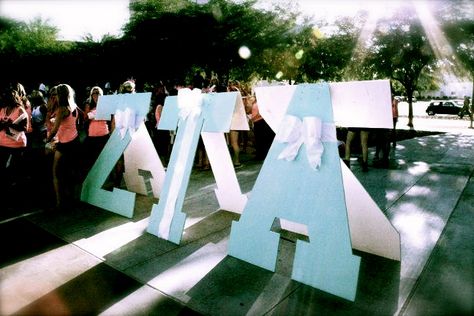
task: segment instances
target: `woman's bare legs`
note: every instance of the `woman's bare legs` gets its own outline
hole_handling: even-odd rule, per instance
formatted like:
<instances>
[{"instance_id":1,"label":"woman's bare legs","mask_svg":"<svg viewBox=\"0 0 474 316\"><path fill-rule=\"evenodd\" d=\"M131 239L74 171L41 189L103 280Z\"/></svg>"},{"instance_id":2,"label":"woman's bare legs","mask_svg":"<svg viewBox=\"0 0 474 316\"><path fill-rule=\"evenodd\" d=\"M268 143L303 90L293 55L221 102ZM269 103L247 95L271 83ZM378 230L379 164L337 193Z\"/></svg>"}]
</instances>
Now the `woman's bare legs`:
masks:
<instances>
[{"instance_id":1,"label":"woman's bare legs","mask_svg":"<svg viewBox=\"0 0 474 316\"><path fill-rule=\"evenodd\" d=\"M368 172L368 140L369 132L367 131L361 131L360 134L361 141L362 157L362 171L366 172L367 170Z\"/></svg>"},{"instance_id":2,"label":"woman's bare legs","mask_svg":"<svg viewBox=\"0 0 474 316\"><path fill-rule=\"evenodd\" d=\"M355 136L355 133L352 131L348 131L347 133L345 147L345 154L344 161L347 166L350 167L350 160L351 152L350 150L351 144Z\"/></svg>"},{"instance_id":3,"label":"woman's bare legs","mask_svg":"<svg viewBox=\"0 0 474 316\"><path fill-rule=\"evenodd\" d=\"M53 184L56 200L56 208L58 208L62 206L62 202L61 185L59 177L60 177L60 173L59 169L62 156L61 152L60 152L56 150L54 154L53 161L52 171L53 179Z\"/></svg>"},{"instance_id":4,"label":"woman's bare legs","mask_svg":"<svg viewBox=\"0 0 474 316\"><path fill-rule=\"evenodd\" d=\"M240 164L240 153L239 136L239 132L235 130L230 130L229 136L230 144L233 150L233 162L235 166L239 166Z\"/></svg>"}]
</instances>

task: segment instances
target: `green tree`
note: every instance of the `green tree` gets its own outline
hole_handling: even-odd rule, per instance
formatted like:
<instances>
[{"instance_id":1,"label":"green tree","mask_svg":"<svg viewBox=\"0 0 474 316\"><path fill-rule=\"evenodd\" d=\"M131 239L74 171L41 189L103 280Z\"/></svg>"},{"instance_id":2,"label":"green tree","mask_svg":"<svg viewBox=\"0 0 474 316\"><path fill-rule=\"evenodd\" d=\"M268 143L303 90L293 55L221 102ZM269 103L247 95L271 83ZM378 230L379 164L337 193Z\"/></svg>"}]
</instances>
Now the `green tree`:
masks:
<instances>
[{"instance_id":1,"label":"green tree","mask_svg":"<svg viewBox=\"0 0 474 316\"><path fill-rule=\"evenodd\" d=\"M454 48L455 59L460 60L463 66L462 70L464 70L468 73L473 83L471 99L470 127L473 128L473 116L472 109L474 108L472 104L474 101L474 21L471 19L464 19L459 21L449 22L444 25L444 30L448 39Z\"/></svg>"},{"instance_id":2,"label":"green tree","mask_svg":"<svg viewBox=\"0 0 474 316\"><path fill-rule=\"evenodd\" d=\"M0 66L2 70L2 79L4 84L8 81L20 80L27 83L41 80L44 75L44 65L50 62L60 67L58 64L64 55L68 53L74 46L72 43L57 41L57 37L58 31L56 27L50 25L47 21L37 18L28 23L18 22L8 19L1 18L0 23ZM54 73L56 68L48 69L50 75Z\"/></svg>"},{"instance_id":3,"label":"green tree","mask_svg":"<svg viewBox=\"0 0 474 316\"><path fill-rule=\"evenodd\" d=\"M360 29L353 23L352 19L346 18L341 18L335 22L333 33L328 36L324 36L318 27L313 27L309 35L311 39L308 43L303 65L301 68L301 75L305 81L316 81L320 80L329 81L343 81L347 76L347 70L350 65L357 40L357 35Z\"/></svg>"},{"instance_id":4,"label":"green tree","mask_svg":"<svg viewBox=\"0 0 474 316\"><path fill-rule=\"evenodd\" d=\"M275 63L287 48L293 44L292 39L296 18L290 13L284 17L274 12L258 10L254 8L255 1L245 1L238 3L227 0L212 0L203 5L184 0L173 2L158 0L143 0L131 3L132 13L130 23L125 26L124 40L130 47L134 47L133 51L128 51L135 57L131 59L138 63L143 62L140 66L166 77L182 75L188 70L197 67L203 69L208 73L213 72L225 77L232 76L245 79L256 74L266 77L275 73ZM246 59L241 57L238 52L243 45L251 51L250 57ZM157 50L150 50L150 42L157 46Z\"/></svg>"},{"instance_id":5,"label":"green tree","mask_svg":"<svg viewBox=\"0 0 474 316\"><path fill-rule=\"evenodd\" d=\"M436 59L427 37L421 24L414 14L404 11L389 20L381 20L374 34L372 45L368 49L368 54L362 66L375 78L389 78L393 80L397 80L404 88L406 92L409 106L408 121L408 126L413 127L413 94L418 89L420 75L425 68L430 65L434 65Z\"/></svg>"},{"instance_id":6,"label":"green tree","mask_svg":"<svg viewBox=\"0 0 474 316\"><path fill-rule=\"evenodd\" d=\"M455 60L459 60L462 64L462 70L465 70L469 75L473 81L473 93L472 97L474 101L474 20L464 19L463 20L453 21L449 21L444 24L443 28L448 39L454 49Z\"/></svg>"},{"instance_id":7,"label":"green tree","mask_svg":"<svg viewBox=\"0 0 474 316\"><path fill-rule=\"evenodd\" d=\"M457 58L461 61L463 65L465 70L474 78L474 20L460 20L462 21L448 22L444 25L444 29L448 39L452 44L454 48L454 52Z\"/></svg>"}]
</instances>

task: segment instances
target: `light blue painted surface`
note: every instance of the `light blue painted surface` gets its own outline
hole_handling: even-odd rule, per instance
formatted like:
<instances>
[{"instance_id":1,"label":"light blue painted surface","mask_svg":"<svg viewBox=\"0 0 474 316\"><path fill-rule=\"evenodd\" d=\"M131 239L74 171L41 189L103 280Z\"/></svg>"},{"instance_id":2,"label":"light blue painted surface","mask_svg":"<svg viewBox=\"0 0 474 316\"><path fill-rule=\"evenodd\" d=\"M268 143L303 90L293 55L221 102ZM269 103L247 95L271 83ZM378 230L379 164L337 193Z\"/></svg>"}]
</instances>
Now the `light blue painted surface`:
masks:
<instances>
[{"instance_id":1,"label":"light blue painted surface","mask_svg":"<svg viewBox=\"0 0 474 316\"><path fill-rule=\"evenodd\" d=\"M179 111L177 99L177 96L169 96L165 98L164 105L162 111L160 120L158 125L158 129L165 130L174 130L178 127L179 115Z\"/></svg>"},{"instance_id":2,"label":"light blue painted surface","mask_svg":"<svg viewBox=\"0 0 474 316\"><path fill-rule=\"evenodd\" d=\"M143 93L125 94L108 95L100 96L98 101L96 115L96 119L111 120L111 116L118 110L124 111L128 108L132 109L136 112L137 118L137 122L144 120L148 112L151 99L151 92L147 92Z\"/></svg>"},{"instance_id":3,"label":"light blue painted surface","mask_svg":"<svg viewBox=\"0 0 474 316\"><path fill-rule=\"evenodd\" d=\"M131 141L131 137L128 130L122 139L119 129L115 129L83 183L81 193L81 201L85 202L104 209L130 218L132 217L135 203L135 193L129 191L116 188L111 191L104 190L102 188L108 176L123 153ZM126 111L125 109L130 108L134 110L136 114L136 123L142 122L148 111L151 98L151 93L138 93L134 94L105 95L100 97L97 107L96 119L110 120L112 115L118 110Z\"/></svg>"},{"instance_id":4,"label":"light blue painted surface","mask_svg":"<svg viewBox=\"0 0 474 316\"><path fill-rule=\"evenodd\" d=\"M81 197L81 201L88 203L101 208L130 218L133 216L133 212L135 201L135 193L129 191L116 188L111 191L104 190L102 187L111 171L114 169L115 165L131 140L128 130L123 140L117 128L112 134L98 158L89 172L82 186Z\"/></svg>"},{"instance_id":5,"label":"light blue painted surface","mask_svg":"<svg viewBox=\"0 0 474 316\"><path fill-rule=\"evenodd\" d=\"M239 92L229 92L225 93L218 93L204 94L203 96L205 100L202 109L205 118L204 125L202 129L203 132L228 132L231 124L233 111L238 97L242 97ZM178 125L179 117L179 111L177 99L177 96L170 96L166 98L158 128L164 130L175 130Z\"/></svg>"},{"instance_id":6,"label":"light blue painted surface","mask_svg":"<svg viewBox=\"0 0 474 316\"><path fill-rule=\"evenodd\" d=\"M178 125L177 133L167 170L165 180L159 202L153 205L149 224L147 230L149 233L178 244L180 243L186 218L186 214L182 212L185 195L187 189L199 138L201 132L228 132L229 130L236 102L236 98L241 96L239 92L230 92L226 93L220 93L204 94L201 114L196 119L196 124L194 130L188 130L193 118L189 117L185 120L180 119L177 96L171 96L166 98L158 128L165 130L175 130ZM177 198L175 203L168 235L161 234L159 229L160 223L170 214L165 214L166 208L166 204L173 194L170 193L173 180L176 181L177 172L177 168L184 168ZM187 137L192 137L190 146L182 152L183 139Z\"/></svg>"},{"instance_id":7,"label":"light blue painted surface","mask_svg":"<svg viewBox=\"0 0 474 316\"><path fill-rule=\"evenodd\" d=\"M168 166L164 184L160 198L159 203L153 205L149 224L147 230L150 233L167 240L179 244L180 242L186 218L186 214L181 212L183 205L186 192L188 186L198 142L203 123L203 113L196 119L196 125L195 132L189 137L192 137L189 153L181 154L181 147L183 143L183 138L187 136L184 132L188 124L191 124L192 117L185 121L179 121L180 123ZM175 204L168 236L164 236L158 232L158 227L163 219L167 200L170 199L170 189L172 181L175 180L177 168L184 168L184 173L182 173L181 185L179 191Z\"/></svg>"},{"instance_id":8,"label":"light blue painted surface","mask_svg":"<svg viewBox=\"0 0 474 316\"><path fill-rule=\"evenodd\" d=\"M310 167L305 154L305 144L301 147L298 155L294 161L277 160L277 157L286 145L275 141L272 145L256 181L249 200L239 221L232 224L228 254L274 272L278 252L279 234L270 231L274 219L279 218L306 225L309 236L309 242L298 240L295 255L292 275L293 279L338 296L351 300L355 299L360 261L360 257L353 255L351 245L340 164L336 142L323 142L324 150L320 169L314 172ZM287 110L287 114L297 116L301 119L306 116L318 116L323 122L332 123L333 118L328 84L310 84L298 86Z\"/></svg>"},{"instance_id":9,"label":"light blue painted surface","mask_svg":"<svg viewBox=\"0 0 474 316\"><path fill-rule=\"evenodd\" d=\"M204 109L205 114L205 118L204 125L202 131L205 132L229 132L229 127L230 129L233 114L237 100L241 96L239 92L228 92L224 93L213 93L205 95L209 98L210 106Z\"/></svg>"}]
</instances>

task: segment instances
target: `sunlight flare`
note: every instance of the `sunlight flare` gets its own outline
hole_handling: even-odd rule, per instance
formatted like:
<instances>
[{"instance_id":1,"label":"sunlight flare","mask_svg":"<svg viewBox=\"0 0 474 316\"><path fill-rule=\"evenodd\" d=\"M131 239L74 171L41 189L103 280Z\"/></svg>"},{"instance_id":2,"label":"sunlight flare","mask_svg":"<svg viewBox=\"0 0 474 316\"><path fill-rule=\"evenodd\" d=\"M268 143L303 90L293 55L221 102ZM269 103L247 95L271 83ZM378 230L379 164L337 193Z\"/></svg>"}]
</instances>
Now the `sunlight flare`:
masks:
<instances>
[{"instance_id":1,"label":"sunlight flare","mask_svg":"<svg viewBox=\"0 0 474 316\"><path fill-rule=\"evenodd\" d=\"M129 222L109 229L87 238L76 241L73 244L91 253L100 258L104 259L104 256L128 244L143 235L149 222L149 217L137 222Z\"/></svg>"},{"instance_id":2,"label":"sunlight flare","mask_svg":"<svg viewBox=\"0 0 474 316\"><path fill-rule=\"evenodd\" d=\"M431 47L437 59L442 63L444 82L451 82L455 81L460 82L464 80L455 75L461 73L465 72L455 58L454 50L444 35L437 22L437 19L432 14L430 9L425 1L413 1L413 5L422 25Z\"/></svg>"}]
</instances>

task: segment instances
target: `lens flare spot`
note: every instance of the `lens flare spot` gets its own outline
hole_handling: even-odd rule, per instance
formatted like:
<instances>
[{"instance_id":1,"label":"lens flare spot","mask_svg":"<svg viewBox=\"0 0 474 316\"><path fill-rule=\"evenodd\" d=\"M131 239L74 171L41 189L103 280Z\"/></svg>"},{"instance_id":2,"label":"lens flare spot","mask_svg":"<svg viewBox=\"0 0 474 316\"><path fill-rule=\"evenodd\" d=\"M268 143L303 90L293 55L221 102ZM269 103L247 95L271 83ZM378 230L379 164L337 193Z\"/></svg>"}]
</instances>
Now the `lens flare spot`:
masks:
<instances>
[{"instance_id":1,"label":"lens flare spot","mask_svg":"<svg viewBox=\"0 0 474 316\"><path fill-rule=\"evenodd\" d=\"M312 31L313 35L315 38L320 39L324 38L324 34L323 33L319 28L315 27L314 27Z\"/></svg>"},{"instance_id":2,"label":"lens flare spot","mask_svg":"<svg viewBox=\"0 0 474 316\"><path fill-rule=\"evenodd\" d=\"M295 58L299 60L300 59L303 57L304 52L301 48L295 55Z\"/></svg>"},{"instance_id":3,"label":"lens flare spot","mask_svg":"<svg viewBox=\"0 0 474 316\"><path fill-rule=\"evenodd\" d=\"M276 79L281 79L283 77L283 73L284 72L280 71L275 75Z\"/></svg>"},{"instance_id":4,"label":"lens flare spot","mask_svg":"<svg viewBox=\"0 0 474 316\"><path fill-rule=\"evenodd\" d=\"M251 52L249 48L246 46L241 46L239 49L238 53L241 58L243 59L247 59L251 56Z\"/></svg>"}]
</instances>

